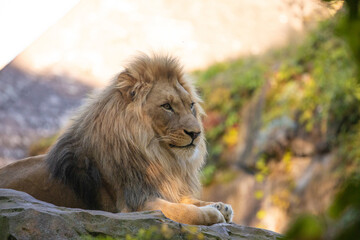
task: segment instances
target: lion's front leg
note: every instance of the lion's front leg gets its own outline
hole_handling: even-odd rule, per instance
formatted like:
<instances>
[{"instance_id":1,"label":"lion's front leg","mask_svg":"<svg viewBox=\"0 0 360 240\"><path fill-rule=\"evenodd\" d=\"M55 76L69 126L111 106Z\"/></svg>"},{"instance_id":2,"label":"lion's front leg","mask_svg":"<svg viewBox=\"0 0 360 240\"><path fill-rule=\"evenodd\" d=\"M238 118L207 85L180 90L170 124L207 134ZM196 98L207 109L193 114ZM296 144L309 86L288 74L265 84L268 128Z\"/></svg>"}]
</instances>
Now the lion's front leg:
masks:
<instances>
[{"instance_id":1,"label":"lion's front leg","mask_svg":"<svg viewBox=\"0 0 360 240\"><path fill-rule=\"evenodd\" d=\"M210 225L218 223L225 223L225 219L223 215L216 207L212 206L208 206L198 207L194 205L187 204L181 203L172 203L162 199L158 198L151 201L146 202L144 208L141 210L161 210L165 216L177 222L194 225Z\"/></svg>"},{"instance_id":2,"label":"lion's front leg","mask_svg":"<svg viewBox=\"0 0 360 240\"><path fill-rule=\"evenodd\" d=\"M223 215L225 219L228 223L232 221L233 215L233 211L231 205L220 202L214 203L216 202L207 202L203 201L190 197L186 197L182 199L181 203L187 204L191 204L199 207L208 206L214 207L215 208L219 210Z\"/></svg>"},{"instance_id":3,"label":"lion's front leg","mask_svg":"<svg viewBox=\"0 0 360 240\"><path fill-rule=\"evenodd\" d=\"M184 197L181 201L181 203L187 204L191 204L199 207L206 206L212 204L214 204L214 202L208 202L200 200L195 198L189 197Z\"/></svg>"}]
</instances>

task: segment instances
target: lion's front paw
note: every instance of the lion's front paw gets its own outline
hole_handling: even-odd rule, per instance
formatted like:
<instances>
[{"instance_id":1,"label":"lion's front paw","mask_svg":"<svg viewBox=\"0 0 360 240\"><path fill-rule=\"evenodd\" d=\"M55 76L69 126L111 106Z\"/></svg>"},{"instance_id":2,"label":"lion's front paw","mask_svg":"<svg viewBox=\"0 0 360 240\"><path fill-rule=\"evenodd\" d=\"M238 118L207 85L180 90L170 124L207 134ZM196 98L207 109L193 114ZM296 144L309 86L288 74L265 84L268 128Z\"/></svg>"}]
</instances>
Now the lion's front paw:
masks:
<instances>
[{"instance_id":1,"label":"lion's front paw","mask_svg":"<svg viewBox=\"0 0 360 240\"><path fill-rule=\"evenodd\" d=\"M219 203L214 203L210 205L207 205L216 208L217 210L221 212L225 219L227 223L231 222L233 217L233 210L231 206L232 205L221 203L223 202L217 202Z\"/></svg>"},{"instance_id":2,"label":"lion's front paw","mask_svg":"<svg viewBox=\"0 0 360 240\"><path fill-rule=\"evenodd\" d=\"M213 207L209 205L207 206L200 207L201 210L203 215L203 222L200 224L209 225L210 225L218 223L225 223L226 221L223 215L220 211Z\"/></svg>"}]
</instances>

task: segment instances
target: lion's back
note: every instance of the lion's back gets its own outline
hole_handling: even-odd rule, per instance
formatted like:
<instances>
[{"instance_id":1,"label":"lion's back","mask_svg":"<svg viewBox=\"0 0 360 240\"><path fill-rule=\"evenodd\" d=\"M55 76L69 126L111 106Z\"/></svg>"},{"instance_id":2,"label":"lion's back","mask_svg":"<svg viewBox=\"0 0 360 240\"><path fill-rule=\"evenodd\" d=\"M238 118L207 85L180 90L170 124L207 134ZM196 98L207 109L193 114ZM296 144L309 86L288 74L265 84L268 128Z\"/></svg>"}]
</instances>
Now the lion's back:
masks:
<instances>
[{"instance_id":1,"label":"lion's back","mask_svg":"<svg viewBox=\"0 0 360 240\"><path fill-rule=\"evenodd\" d=\"M40 200L60 206L85 208L84 207L83 203L76 198L75 194L66 186L56 181L52 180L45 164L44 159L45 155L40 155L38 156L26 158L0 168L0 188L7 188L25 192Z\"/></svg>"}]
</instances>

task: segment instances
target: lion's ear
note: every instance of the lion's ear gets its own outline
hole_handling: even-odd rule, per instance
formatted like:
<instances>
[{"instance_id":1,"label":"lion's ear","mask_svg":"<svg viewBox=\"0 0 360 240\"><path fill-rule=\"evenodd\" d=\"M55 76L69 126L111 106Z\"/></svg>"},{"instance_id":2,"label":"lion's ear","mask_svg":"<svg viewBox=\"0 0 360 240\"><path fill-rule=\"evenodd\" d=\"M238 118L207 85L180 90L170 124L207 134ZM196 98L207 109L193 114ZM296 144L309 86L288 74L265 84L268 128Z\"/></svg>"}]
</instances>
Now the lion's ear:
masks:
<instances>
[{"instance_id":1,"label":"lion's ear","mask_svg":"<svg viewBox=\"0 0 360 240\"><path fill-rule=\"evenodd\" d=\"M121 93L121 94L127 102L130 102L134 100L136 95L136 85L138 81L126 70L125 70L118 75L117 80L117 86Z\"/></svg>"}]
</instances>

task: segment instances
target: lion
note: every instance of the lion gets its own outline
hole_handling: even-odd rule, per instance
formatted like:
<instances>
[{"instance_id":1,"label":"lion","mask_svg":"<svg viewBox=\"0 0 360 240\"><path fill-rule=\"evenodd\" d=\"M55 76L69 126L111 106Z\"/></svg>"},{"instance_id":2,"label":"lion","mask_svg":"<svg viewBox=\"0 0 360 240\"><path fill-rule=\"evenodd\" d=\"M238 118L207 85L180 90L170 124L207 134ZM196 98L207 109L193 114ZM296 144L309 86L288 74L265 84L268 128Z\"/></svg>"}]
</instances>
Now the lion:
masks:
<instances>
[{"instance_id":1,"label":"lion","mask_svg":"<svg viewBox=\"0 0 360 240\"><path fill-rule=\"evenodd\" d=\"M69 126L50 149L47 154L28 158L14 163L0 169L0 187L9 188L26 192L38 199L60 206L78 208L102 210L112 212L125 212L161 210L166 217L183 224L208 225L232 221L233 212L231 206L220 202L205 202L198 199L200 188L199 174L206 156L204 130L201 122L204 112L200 104L201 100L197 94L193 85L185 76L177 58L167 55L152 55L140 54L132 60L118 76L106 88L89 98L72 120Z\"/></svg>"}]
</instances>

